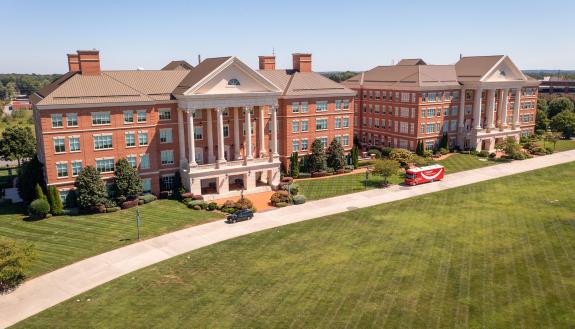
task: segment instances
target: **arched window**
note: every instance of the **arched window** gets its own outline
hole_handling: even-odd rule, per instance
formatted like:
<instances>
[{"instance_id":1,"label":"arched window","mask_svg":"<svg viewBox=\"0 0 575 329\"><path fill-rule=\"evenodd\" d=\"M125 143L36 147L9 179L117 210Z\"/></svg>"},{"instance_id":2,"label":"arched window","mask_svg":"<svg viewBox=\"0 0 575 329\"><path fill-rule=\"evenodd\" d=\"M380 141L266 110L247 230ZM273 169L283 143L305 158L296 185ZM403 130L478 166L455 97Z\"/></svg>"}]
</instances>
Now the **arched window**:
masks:
<instances>
[{"instance_id":1,"label":"arched window","mask_svg":"<svg viewBox=\"0 0 575 329\"><path fill-rule=\"evenodd\" d=\"M239 86L240 84L239 80L234 78L229 80L228 81L228 86Z\"/></svg>"}]
</instances>

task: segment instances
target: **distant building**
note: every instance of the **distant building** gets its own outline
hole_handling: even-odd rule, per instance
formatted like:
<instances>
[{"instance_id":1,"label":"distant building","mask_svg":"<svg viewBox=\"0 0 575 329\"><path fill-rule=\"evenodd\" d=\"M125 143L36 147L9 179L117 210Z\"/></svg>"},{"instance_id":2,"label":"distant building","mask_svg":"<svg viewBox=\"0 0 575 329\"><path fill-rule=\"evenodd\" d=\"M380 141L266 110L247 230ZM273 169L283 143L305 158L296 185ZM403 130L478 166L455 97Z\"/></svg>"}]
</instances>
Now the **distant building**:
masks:
<instances>
[{"instance_id":1,"label":"distant building","mask_svg":"<svg viewBox=\"0 0 575 329\"><path fill-rule=\"evenodd\" d=\"M429 65L420 59L401 60L396 66L378 66L341 83L357 92L355 107L355 134L365 148L370 146L383 147L397 147L415 150L419 141L423 142L426 149L435 149L443 135L447 134L450 147L493 151L496 144L501 143L509 136L518 139L522 135L534 133L538 81L524 75L507 56L476 56L462 58L454 65Z\"/></svg>"},{"instance_id":2,"label":"distant building","mask_svg":"<svg viewBox=\"0 0 575 329\"><path fill-rule=\"evenodd\" d=\"M551 77L547 76L542 80L540 80L539 93L543 96L551 95L564 96L568 95L575 96L575 80L573 80L557 77Z\"/></svg>"},{"instance_id":3,"label":"distant building","mask_svg":"<svg viewBox=\"0 0 575 329\"><path fill-rule=\"evenodd\" d=\"M10 108L10 111L21 110L30 110L32 109L32 105L27 95L18 95L8 104Z\"/></svg>"}]
</instances>

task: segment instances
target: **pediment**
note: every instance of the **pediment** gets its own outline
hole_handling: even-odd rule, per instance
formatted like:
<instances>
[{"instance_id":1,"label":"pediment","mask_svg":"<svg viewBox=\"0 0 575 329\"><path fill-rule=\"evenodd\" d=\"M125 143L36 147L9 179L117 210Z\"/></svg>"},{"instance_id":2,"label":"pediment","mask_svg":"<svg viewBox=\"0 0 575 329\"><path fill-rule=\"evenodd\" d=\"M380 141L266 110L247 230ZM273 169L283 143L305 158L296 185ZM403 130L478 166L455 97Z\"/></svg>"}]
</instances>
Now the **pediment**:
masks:
<instances>
[{"instance_id":1,"label":"pediment","mask_svg":"<svg viewBox=\"0 0 575 329\"><path fill-rule=\"evenodd\" d=\"M517 67L509 58L506 56L490 69L481 80L483 82L496 82L519 81L525 81L527 80L523 73Z\"/></svg>"},{"instance_id":2,"label":"pediment","mask_svg":"<svg viewBox=\"0 0 575 329\"><path fill-rule=\"evenodd\" d=\"M227 61L204 78L184 93L184 95L220 95L262 93L278 93L282 91L271 82L235 57Z\"/></svg>"}]
</instances>

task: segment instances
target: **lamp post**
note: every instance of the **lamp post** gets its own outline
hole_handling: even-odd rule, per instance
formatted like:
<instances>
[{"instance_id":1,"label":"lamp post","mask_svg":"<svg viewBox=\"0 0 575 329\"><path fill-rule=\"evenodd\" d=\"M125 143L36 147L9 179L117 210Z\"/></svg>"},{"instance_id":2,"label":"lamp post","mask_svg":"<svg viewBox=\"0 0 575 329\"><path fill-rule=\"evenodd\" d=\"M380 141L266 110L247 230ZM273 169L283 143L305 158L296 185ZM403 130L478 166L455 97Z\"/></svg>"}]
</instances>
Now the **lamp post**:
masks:
<instances>
[{"instance_id":1,"label":"lamp post","mask_svg":"<svg viewBox=\"0 0 575 329\"><path fill-rule=\"evenodd\" d=\"M140 240L140 215L139 206L137 206L137 239Z\"/></svg>"}]
</instances>

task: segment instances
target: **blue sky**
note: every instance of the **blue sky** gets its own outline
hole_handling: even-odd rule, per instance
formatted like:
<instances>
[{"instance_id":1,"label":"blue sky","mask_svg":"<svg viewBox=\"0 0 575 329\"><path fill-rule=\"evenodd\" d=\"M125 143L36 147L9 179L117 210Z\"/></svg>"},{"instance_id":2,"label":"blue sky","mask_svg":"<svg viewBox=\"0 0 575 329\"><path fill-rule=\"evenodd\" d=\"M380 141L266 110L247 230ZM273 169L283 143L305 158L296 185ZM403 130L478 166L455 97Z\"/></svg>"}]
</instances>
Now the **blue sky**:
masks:
<instances>
[{"instance_id":1,"label":"blue sky","mask_svg":"<svg viewBox=\"0 0 575 329\"><path fill-rule=\"evenodd\" d=\"M103 69L158 69L170 60L184 59L196 66L198 53L205 57L235 55L252 67L257 67L257 56L270 54L275 49L278 67L291 67L291 52L312 52L315 71L346 70L365 70L377 65L389 65L394 60L411 57L421 57L429 63L447 64L456 62L460 53L471 55L508 54L521 69L575 69L575 33L572 27L575 1L493 1L489 0L475 1L352 1L254 1L246 0L224 1L110 1L106 0L88 1L5 0L0 3L0 29L3 33L0 55L0 73L62 73L67 70L65 54L80 49L100 49Z\"/></svg>"}]
</instances>

